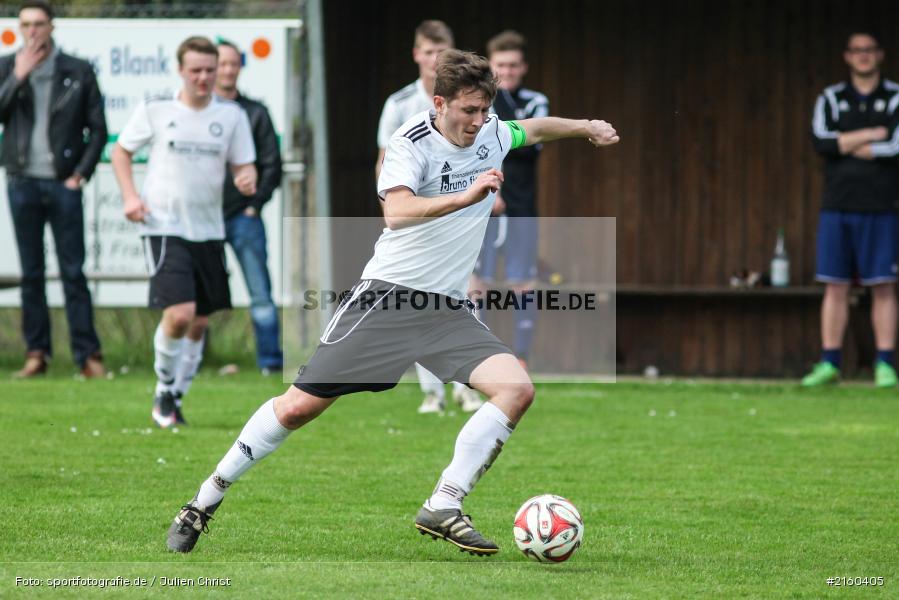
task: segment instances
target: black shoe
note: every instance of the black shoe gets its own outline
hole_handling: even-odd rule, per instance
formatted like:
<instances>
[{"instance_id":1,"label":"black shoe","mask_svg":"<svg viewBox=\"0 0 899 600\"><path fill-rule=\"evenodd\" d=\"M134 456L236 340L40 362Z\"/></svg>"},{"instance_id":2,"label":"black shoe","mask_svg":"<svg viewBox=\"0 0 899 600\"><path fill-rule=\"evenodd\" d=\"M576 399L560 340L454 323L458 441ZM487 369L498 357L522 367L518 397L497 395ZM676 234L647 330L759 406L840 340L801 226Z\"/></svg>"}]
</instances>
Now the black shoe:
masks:
<instances>
[{"instance_id":1,"label":"black shoe","mask_svg":"<svg viewBox=\"0 0 899 600\"><path fill-rule=\"evenodd\" d=\"M221 501L205 509L205 510L196 504L196 500L192 500L189 504L184 506L174 520L168 531L167 538L167 544L169 551L187 553L192 551L201 533L208 533L208 521L212 520L212 515L220 505Z\"/></svg>"},{"instance_id":2,"label":"black shoe","mask_svg":"<svg viewBox=\"0 0 899 600\"><path fill-rule=\"evenodd\" d=\"M470 516L462 514L461 510L455 509L433 510L423 506L416 515L415 526L422 535L429 534L434 539L441 538L459 547L460 551L467 552L479 556L487 556L497 553L499 549L494 542L486 539L473 527Z\"/></svg>"},{"instance_id":3,"label":"black shoe","mask_svg":"<svg viewBox=\"0 0 899 600\"><path fill-rule=\"evenodd\" d=\"M154 406L151 415L155 423L161 428L168 428L176 423L175 404L174 394L170 392L161 392L154 397Z\"/></svg>"},{"instance_id":4,"label":"black shoe","mask_svg":"<svg viewBox=\"0 0 899 600\"><path fill-rule=\"evenodd\" d=\"M182 396L181 392L174 392L174 406L175 424L185 426L189 425L182 414Z\"/></svg>"}]
</instances>

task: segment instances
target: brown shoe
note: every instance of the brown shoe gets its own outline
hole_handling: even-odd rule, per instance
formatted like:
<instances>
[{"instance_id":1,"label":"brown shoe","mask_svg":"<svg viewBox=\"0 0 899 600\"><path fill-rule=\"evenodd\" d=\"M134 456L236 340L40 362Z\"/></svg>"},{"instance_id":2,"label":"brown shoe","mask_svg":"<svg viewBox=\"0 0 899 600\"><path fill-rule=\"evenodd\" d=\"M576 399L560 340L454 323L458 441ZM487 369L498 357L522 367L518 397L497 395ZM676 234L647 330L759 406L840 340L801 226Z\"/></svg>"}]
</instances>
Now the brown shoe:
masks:
<instances>
[{"instance_id":1,"label":"brown shoe","mask_svg":"<svg viewBox=\"0 0 899 600\"><path fill-rule=\"evenodd\" d=\"M45 374L47 370L48 366L44 353L38 350L36 351L29 351L26 355L26 360L22 369L13 374L13 378L30 378Z\"/></svg>"},{"instance_id":2,"label":"brown shoe","mask_svg":"<svg viewBox=\"0 0 899 600\"><path fill-rule=\"evenodd\" d=\"M98 352L89 356L82 367L81 374L86 378L102 378L106 377L106 370L103 363L101 354Z\"/></svg>"}]
</instances>

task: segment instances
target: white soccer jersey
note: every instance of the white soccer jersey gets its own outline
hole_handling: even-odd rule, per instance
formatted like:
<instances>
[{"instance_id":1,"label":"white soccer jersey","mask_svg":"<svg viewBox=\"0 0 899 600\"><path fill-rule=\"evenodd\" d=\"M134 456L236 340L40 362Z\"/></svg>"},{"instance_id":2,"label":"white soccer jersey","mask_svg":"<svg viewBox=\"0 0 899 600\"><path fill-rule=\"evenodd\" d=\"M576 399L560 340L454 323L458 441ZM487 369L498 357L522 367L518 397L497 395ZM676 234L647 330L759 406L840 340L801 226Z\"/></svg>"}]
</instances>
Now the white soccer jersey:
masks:
<instances>
[{"instance_id":1,"label":"white soccer jersey","mask_svg":"<svg viewBox=\"0 0 899 600\"><path fill-rule=\"evenodd\" d=\"M400 126L419 112L426 111L433 108L433 97L427 94L422 80L418 79L390 96L385 102L380 118L377 138L379 148L386 148L390 139Z\"/></svg>"},{"instance_id":2,"label":"white soccer jersey","mask_svg":"<svg viewBox=\"0 0 899 600\"><path fill-rule=\"evenodd\" d=\"M245 111L235 102L215 96L205 108L196 111L179 101L176 94L147 99L139 104L119 136L118 143L126 150L133 152L150 143L147 173L140 194L150 212L141 228L141 235L165 235L176 236L192 241L220 240L225 238L222 207L223 185L227 164L241 165L255 162L255 150L249 122Z\"/></svg>"},{"instance_id":3,"label":"white soccer jersey","mask_svg":"<svg viewBox=\"0 0 899 600\"><path fill-rule=\"evenodd\" d=\"M384 229L375 246L374 255L363 270L362 279L379 279L418 290L437 293L460 299L466 298L469 277L473 270L484 236L487 223L494 201L492 192L481 202L424 223L396 230ZM502 161L513 145L510 125L491 114L470 147L461 148L450 143L433 127L434 111L420 113L402 125L389 142L378 183L378 196L383 199L387 191L397 187L407 187L418 197L434 197L463 192L484 172L490 169L501 169Z\"/></svg>"}]
</instances>

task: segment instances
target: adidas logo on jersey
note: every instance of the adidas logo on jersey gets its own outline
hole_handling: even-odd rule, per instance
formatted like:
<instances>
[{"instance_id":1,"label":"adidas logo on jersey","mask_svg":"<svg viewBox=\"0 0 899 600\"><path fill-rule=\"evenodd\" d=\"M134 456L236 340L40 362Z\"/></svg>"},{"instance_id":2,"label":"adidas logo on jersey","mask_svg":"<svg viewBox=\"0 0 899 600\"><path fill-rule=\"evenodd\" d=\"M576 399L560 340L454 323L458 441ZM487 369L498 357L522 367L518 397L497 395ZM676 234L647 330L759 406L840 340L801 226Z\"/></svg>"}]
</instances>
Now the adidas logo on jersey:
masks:
<instances>
[{"instance_id":1,"label":"adidas logo on jersey","mask_svg":"<svg viewBox=\"0 0 899 600\"><path fill-rule=\"evenodd\" d=\"M452 168L448 162L445 162L441 170L441 174L445 174L451 172Z\"/></svg>"},{"instance_id":2,"label":"adidas logo on jersey","mask_svg":"<svg viewBox=\"0 0 899 600\"><path fill-rule=\"evenodd\" d=\"M168 125L167 124L167 128L174 128L176 127L176 123L174 121L170 121Z\"/></svg>"}]
</instances>

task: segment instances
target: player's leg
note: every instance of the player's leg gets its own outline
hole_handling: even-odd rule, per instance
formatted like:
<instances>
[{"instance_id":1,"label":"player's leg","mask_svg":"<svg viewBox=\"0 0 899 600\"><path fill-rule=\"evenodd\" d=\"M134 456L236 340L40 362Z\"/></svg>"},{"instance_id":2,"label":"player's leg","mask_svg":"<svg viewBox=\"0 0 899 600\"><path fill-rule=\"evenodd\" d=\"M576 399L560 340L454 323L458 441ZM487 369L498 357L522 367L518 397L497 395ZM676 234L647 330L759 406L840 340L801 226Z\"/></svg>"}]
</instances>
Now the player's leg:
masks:
<instances>
[{"instance_id":1,"label":"player's leg","mask_svg":"<svg viewBox=\"0 0 899 600\"><path fill-rule=\"evenodd\" d=\"M470 519L463 514L462 503L481 477L492 465L520 419L529 407L534 397L534 389L526 373L513 354L494 354L482 362L470 374L470 384L488 397L488 401L465 423L457 437L452 460L443 472L431 496L420 510L416 518L416 526L421 532L442 538L473 554L488 555L498 552L498 546L490 540L484 538L474 527Z\"/></svg>"},{"instance_id":2,"label":"player's leg","mask_svg":"<svg viewBox=\"0 0 899 600\"><path fill-rule=\"evenodd\" d=\"M432 494L426 501L416 516L415 525L421 532L444 539L473 554L489 555L499 551L496 544L482 536L462 513L462 502L486 470L490 468L520 418L533 400L534 390L528 376L509 349L475 315L473 303L468 302L465 310L446 311L439 314L440 323L430 328L419 344L421 348L434 348L434 353L420 357L422 363L443 378L465 382L486 395L489 401L470 417L457 436L451 461L442 473Z\"/></svg>"},{"instance_id":3,"label":"player's leg","mask_svg":"<svg viewBox=\"0 0 899 600\"><path fill-rule=\"evenodd\" d=\"M875 339L877 354L874 367L875 385L883 388L894 387L897 383L897 377L894 361L894 355L897 321L897 302L895 290L897 267L897 215L893 212L887 213L865 213L858 216L856 243L860 276L863 284L871 287L872 301L871 318Z\"/></svg>"},{"instance_id":4,"label":"player's leg","mask_svg":"<svg viewBox=\"0 0 899 600\"><path fill-rule=\"evenodd\" d=\"M202 315L197 315L189 327L183 339L180 360L177 367L174 387L176 423L183 425L187 424L182 412L183 401L202 362L205 340L205 336L209 320L208 316Z\"/></svg>"},{"instance_id":5,"label":"player's leg","mask_svg":"<svg viewBox=\"0 0 899 600\"><path fill-rule=\"evenodd\" d=\"M266 456L278 449L291 433L317 417L335 401L336 397L323 398L315 396L292 385L283 395L268 400L248 420L235 442L218 464L215 470L201 486L193 500L183 507L169 528L167 543L170 550L180 552L191 552L201 533L206 530L208 522L221 503L228 488L248 470L257 464Z\"/></svg>"},{"instance_id":6,"label":"player's leg","mask_svg":"<svg viewBox=\"0 0 899 600\"><path fill-rule=\"evenodd\" d=\"M407 368L413 364L415 332L403 327L402 314L378 311L358 301L361 293L368 290L375 292L395 288L392 283L365 281L356 286L351 297L342 304L326 327L319 346L307 364L301 368L293 386L282 395L263 404L249 420L231 448L202 486L192 502L182 508L169 531L169 549L188 553L192 549L210 516L218 507L227 489L248 469L279 447L290 433L318 416L340 396L360 391L382 391L393 388Z\"/></svg>"},{"instance_id":7,"label":"player's leg","mask_svg":"<svg viewBox=\"0 0 899 600\"><path fill-rule=\"evenodd\" d=\"M154 370L157 376L152 417L159 427L166 428L176 423L175 405L176 379L181 361L184 339L195 316L196 306L194 302L184 302L166 307L154 335Z\"/></svg>"},{"instance_id":8,"label":"player's leg","mask_svg":"<svg viewBox=\"0 0 899 600\"><path fill-rule=\"evenodd\" d=\"M435 375L421 365L416 363L415 367L421 390L424 394L424 398L418 409L418 413L423 414L427 414L442 413L445 408L445 390L444 383Z\"/></svg>"},{"instance_id":9,"label":"player's leg","mask_svg":"<svg viewBox=\"0 0 899 600\"><path fill-rule=\"evenodd\" d=\"M825 292L821 308L821 335L822 347L821 360L816 364L811 372L802 379L802 386L813 387L835 382L839 379L842 341L848 318L848 303L850 283L854 274L854 254L850 226L846 218L846 214L841 211L822 211L819 218L817 237L816 280L825 283Z\"/></svg>"},{"instance_id":10,"label":"player's leg","mask_svg":"<svg viewBox=\"0 0 899 600\"><path fill-rule=\"evenodd\" d=\"M180 360L177 369L174 387L175 421L179 424L187 424L183 414L183 401L201 364L205 343L205 335L208 328L209 316L215 311L231 308L230 291L225 263L224 243L220 241L189 242L187 245L193 267L195 296L196 300L195 315L187 330L183 340Z\"/></svg>"},{"instance_id":11,"label":"player's leg","mask_svg":"<svg viewBox=\"0 0 899 600\"><path fill-rule=\"evenodd\" d=\"M518 308L513 311L514 331L512 348L522 364L526 368L530 353L537 321L537 305L532 295L537 279L538 224L536 217L514 217L509 219L506 249L506 279L518 299Z\"/></svg>"}]
</instances>

